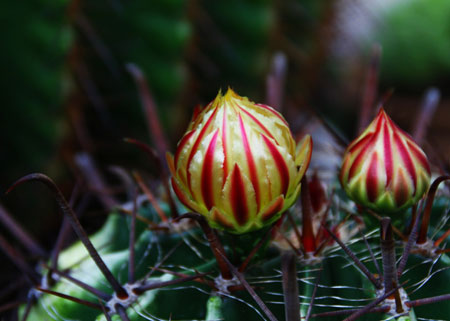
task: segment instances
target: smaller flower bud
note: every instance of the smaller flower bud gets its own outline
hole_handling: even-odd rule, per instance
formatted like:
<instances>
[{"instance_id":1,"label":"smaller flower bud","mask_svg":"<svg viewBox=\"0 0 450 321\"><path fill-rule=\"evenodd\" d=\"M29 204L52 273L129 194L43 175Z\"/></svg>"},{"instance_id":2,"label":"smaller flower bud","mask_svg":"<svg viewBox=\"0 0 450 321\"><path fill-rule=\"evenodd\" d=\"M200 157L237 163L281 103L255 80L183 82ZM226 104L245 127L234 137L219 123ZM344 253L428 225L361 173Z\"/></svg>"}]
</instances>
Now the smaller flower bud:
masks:
<instances>
[{"instance_id":1,"label":"smaller flower bud","mask_svg":"<svg viewBox=\"0 0 450 321\"><path fill-rule=\"evenodd\" d=\"M421 199L428 189L431 175L429 164L426 156L422 149L413 141L411 137L397 126L381 108L377 116L361 135L350 144L345 152L340 173L340 181L348 196L357 203L372 209L380 213L393 213L409 207L415 204Z\"/></svg>"},{"instance_id":2,"label":"smaller flower bud","mask_svg":"<svg viewBox=\"0 0 450 321\"><path fill-rule=\"evenodd\" d=\"M286 121L279 113L269 106L254 103L230 90L224 95L219 93L215 100L193 118L186 133L179 143L174 157L168 155L169 167L172 173L172 186L179 199L186 207L205 216L211 226L239 234L255 230L270 224L279 218L282 212L294 203L300 193L300 181L308 166L311 155L312 141L308 135L296 146Z\"/></svg>"}]
</instances>

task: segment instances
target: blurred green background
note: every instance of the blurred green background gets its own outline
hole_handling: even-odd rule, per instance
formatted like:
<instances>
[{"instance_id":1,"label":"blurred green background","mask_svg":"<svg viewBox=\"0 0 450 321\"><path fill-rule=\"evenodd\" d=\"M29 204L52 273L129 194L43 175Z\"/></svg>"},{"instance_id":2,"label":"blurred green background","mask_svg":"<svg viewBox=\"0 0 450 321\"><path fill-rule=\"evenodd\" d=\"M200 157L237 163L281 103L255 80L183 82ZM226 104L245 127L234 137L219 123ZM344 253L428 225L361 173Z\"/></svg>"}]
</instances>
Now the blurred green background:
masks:
<instances>
[{"instance_id":1,"label":"blurred green background","mask_svg":"<svg viewBox=\"0 0 450 321\"><path fill-rule=\"evenodd\" d=\"M145 155L121 141L122 137L132 137L153 144L149 135L137 88L126 68L127 63L133 63L140 67L145 75L158 108L158 113L172 150L184 131L195 105L204 105L213 99L220 88L232 87L240 94L258 102L267 102L266 77L271 70L274 54L282 52L287 64L281 105L286 117L297 132L305 114L317 114L330 122L346 137L353 138L372 46L378 42L382 47L379 94L395 87L395 93L389 102L388 109L394 119L408 130L425 90L431 86L439 88L443 97L427 137L439 153L441 162L448 168L450 157L448 149L450 110L449 96L450 64L450 2L446 0L358 1L300 0L271 1L267 0L228 1L186 0L100 0L94 1L70 0L0 1L0 19L2 39L0 54L0 82L2 97L0 112L0 191L4 191L15 179L32 172L43 172L54 178L68 196L78 176L74 156L80 152L87 152L103 171L109 164L118 164L126 168L144 168L151 171ZM48 249L62 220L49 200L49 195L34 186L27 186L0 200L24 227ZM1 273L0 284L7 282L9 273ZM3 227L0 233L14 239ZM12 273L14 269L6 264L3 268Z\"/></svg>"}]
</instances>

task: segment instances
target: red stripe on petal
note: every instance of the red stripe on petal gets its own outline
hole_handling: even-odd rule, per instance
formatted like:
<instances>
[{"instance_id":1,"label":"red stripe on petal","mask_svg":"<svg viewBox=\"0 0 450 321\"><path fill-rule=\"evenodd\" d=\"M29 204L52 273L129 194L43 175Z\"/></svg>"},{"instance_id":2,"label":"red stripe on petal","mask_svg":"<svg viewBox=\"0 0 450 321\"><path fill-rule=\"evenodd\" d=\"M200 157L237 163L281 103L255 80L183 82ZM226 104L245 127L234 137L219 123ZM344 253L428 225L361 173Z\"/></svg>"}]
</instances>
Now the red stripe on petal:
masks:
<instances>
[{"instance_id":1,"label":"red stripe on petal","mask_svg":"<svg viewBox=\"0 0 450 321\"><path fill-rule=\"evenodd\" d=\"M370 140L366 141L366 142L362 147L357 156L353 162L350 168L349 173L347 180L348 181L349 181L354 177L356 173L359 169L358 167L364 162L367 161L366 158L367 154L375 145L375 143L379 136L380 132L379 131L372 135L371 134Z\"/></svg>"},{"instance_id":2,"label":"red stripe on petal","mask_svg":"<svg viewBox=\"0 0 450 321\"><path fill-rule=\"evenodd\" d=\"M241 115L239 115L239 122L242 138L244 150L246 157L250 174L250 178L253 188L255 192L255 196L257 207L257 211L259 211L260 205L260 190L257 171L254 160L253 156L248 139L243 121Z\"/></svg>"},{"instance_id":3,"label":"red stripe on petal","mask_svg":"<svg viewBox=\"0 0 450 321\"><path fill-rule=\"evenodd\" d=\"M396 180L396 184L394 192L394 196L396 203L397 206L400 207L407 202L411 195L410 195L408 183L407 179L404 175L404 171L399 171L398 176Z\"/></svg>"},{"instance_id":4,"label":"red stripe on petal","mask_svg":"<svg viewBox=\"0 0 450 321\"><path fill-rule=\"evenodd\" d=\"M197 209L192 208L191 203L188 198L188 197L184 191L180 188L176 181L172 177L171 181L173 189L178 198L183 205L192 210L194 211Z\"/></svg>"},{"instance_id":5,"label":"red stripe on petal","mask_svg":"<svg viewBox=\"0 0 450 321\"><path fill-rule=\"evenodd\" d=\"M254 104L257 106L261 107L266 110L270 112L278 118L288 127L290 127L289 126L285 119L275 110L271 107L267 105L261 104Z\"/></svg>"},{"instance_id":6,"label":"red stripe on petal","mask_svg":"<svg viewBox=\"0 0 450 321\"><path fill-rule=\"evenodd\" d=\"M386 182L385 186L387 187L390 183L392 179L393 173L393 161L392 152L391 139L389 133L389 129L387 125L385 123L383 136L384 152L384 160L386 172Z\"/></svg>"},{"instance_id":7,"label":"red stripe on petal","mask_svg":"<svg viewBox=\"0 0 450 321\"><path fill-rule=\"evenodd\" d=\"M276 200L272 202L269 206L265 208L263 213L261 214L261 218L263 222L267 221L282 210L284 203L284 199L280 194L280 196L276 198Z\"/></svg>"},{"instance_id":8,"label":"red stripe on petal","mask_svg":"<svg viewBox=\"0 0 450 321\"><path fill-rule=\"evenodd\" d=\"M276 140L269 131L256 117L246 110L244 108L240 107L241 111L243 111L246 115L252 119L252 121L256 123L266 135L275 141L277 141Z\"/></svg>"},{"instance_id":9,"label":"red stripe on petal","mask_svg":"<svg viewBox=\"0 0 450 321\"><path fill-rule=\"evenodd\" d=\"M378 157L377 153L374 153L372 157L371 162L368 169L366 181L366 186L368 198L370 202L374 202L377 198L378 194Z\"/></svg>"},{"instance_id":10,"label":"red stripe on petal","mask_svg":"<svg viewBox=\"0 0 450 321\"><path fill-rule=\"evenodd\" d=\"M261 134L262 137L270 152L278 170L281 182L281 194L286 195L287 190L289 186L289 172L288 168L284 159L276 147L268 137L267 137L263 134Z\"/></svg>"},{"instance_id":11,"label":"red stripe on petal","mask_svg":"<svg viewBox=\"0 0 450 321\"><path fill-rule=\"evenodd\" d=\"M183 136L178 145L177 148L175 155L174 162L175 168L178 168L178 163L180 155L183 150L185 146L196 130L191 130Z\"/></svg>"},{"instance_id":12,"label":"red stripe on petal","mask_svg":"<svg viewBox=\"0 0 450 321\"><path fill-rule=\"evenodd\" d=\"M425 168L428 174L431 175L431 172L429 163L427 158L423 151L414 143L408 141L408 146L411 151L413 155L417 160L423 168Z\"/></svg>"},{"instance_id":13,"label":"red stripe on petal","mask_svg":"<svg viewBox=\"0 0 450 321\"><path fill-rule=\"evenodd\" d=\"M394 140L397 147L398 153L399 153L408 172L411 177L413 185L413 195L415 194L416 184L417 178L415 168L411 158L411 156L408 150L405 146L398 133L394 131Z\"/></svg>"},{"instance_id":14,"label":"red stripe on petal","mask_svg":"<svg viewBox=\"0 0 450 321\"><path fill-rule=\"evenodd\" d=\"M351 153L358 149L362 146L364 146L367 142L374 134L372 133L368 133L368 134L358 141L352 142L349 146L348 153Z\"/></svg>"},{"instance_id":15,"label":"red stripe on petal","mask_svg":"<svg viewBox=\"0 0 450 321\"><path fill-rule=\"evenodd\" d=\"M201 189L203 200L208 210L212 208L214 200L213 199L213 174L214 156L219 130L216 131L211 141L205 154L204 160L202 168L201 183Z\"/></svg>"},{"instance_id":16,"label":"red stripe on petal","mask_svg":"<svg viewBox=\"0 0 450 321\"><path fill-rule=\"evenodd\" d=\"M226 109L226 105L225 103L223 109L222 130L222 145L224 157L223 164L223 185L225 185L226 179L228 176L228 169L227 140L227 118Z\"/></svg>"},{"instance_id":17,"label":"red stripe on petal","mask_svg":"<svg viewBox=\"0 0 450 321\"><path fill-rule=\"evenodd\" d=\"M191 175L189 169L192 160L199 147L200 143L209 127L211 124L214 117L217 112L218 108L216 108L212 113L200 132L195 142L194 143L189 155L186 167L187 175L187 179L190 190L191 188L191 181L190 177ZM192 194L192 189L191 192Z\"/></svg>"},{"instance_id":18,"label":"red stripe on petal","mask_svg":"<svg viewBox=\"0 0 450 321\"><path fill-rule=\"evenodd\" d=\"M213 221L217 223L223 227L228 229L232 229L234 228L233 224L229 221L227 217L218 210L215 208L213 208L212 211L211 216Z\"/></svg>"},{"instance_id":19,"label":"red stripe on petal","mask_svg":"<svg viewBox=\"0 0 450 321\"><path fill-rule=\"evenodd\" d=\"M236 163L233 170L231 176L230 199L234 217L238 224L242 226L247 223L249 217L246 191L245 188L244 183L241 172L239 167Z\"/></svg>"}]
</instances>

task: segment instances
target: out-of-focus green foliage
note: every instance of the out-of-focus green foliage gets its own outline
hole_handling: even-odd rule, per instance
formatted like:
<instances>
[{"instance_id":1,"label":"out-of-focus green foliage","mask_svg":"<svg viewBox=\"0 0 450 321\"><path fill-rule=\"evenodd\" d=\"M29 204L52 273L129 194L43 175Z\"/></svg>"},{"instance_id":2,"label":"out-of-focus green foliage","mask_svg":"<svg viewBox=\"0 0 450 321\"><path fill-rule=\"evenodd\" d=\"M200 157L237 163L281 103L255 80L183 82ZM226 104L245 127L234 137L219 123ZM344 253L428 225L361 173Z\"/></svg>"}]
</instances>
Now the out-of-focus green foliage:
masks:
<instances>
[{"instance_id":1,"label":"out-of-focus green foliage","mask_svg":"<svg viewBox=\"0 0 450 321\"><path fill-rule=\"evenodd\" d=\"M429 1L425 0L412 0L401 3L387 11L380 27L375 37L382 45L383 49L381 69L382 82L390 86L403 87L411 89L435 85L435 82L447 78L450 71L450 2L446 0Z\"/></svg>"},{"instance_id":2,"label":"out-of-focus green foliage","mask_svg":"<svg viewBox=\"0 0 450 321\"><path fill-rule=\"evenodd\" d=\"M0 52L0 64L2 65L0 77L0 85L2 96L2 105L0 109L0 164L9 181L26 172L42 170L56 153L56 147L62 136L63 97L66 84L64 76L67 55L72 42L72 35L66 14L68 1L54 0L35 0L33 1L19 2L1 1L0 6L0 27L2 31L2 48Z\"/></svg>"},{"instance_id":3,"label":"out-of-focus green foliage","mask_svg":"<svg viewBox=\"0 0 450 321\"><path fill-rule=\"evenodd\" d=\"M193 62L193 72L202 95L206 97L214 97L217 88L225 88L230 86L241 92L245 92L250 96L255 97L255 93L262 88L269 60L269 48L270 32L274 26L275 20L273 3L267 0L249 1L199 1L192 11L192 20L196 33L193 55L197 57Z\"/></svg>"},{"instance_id":4,"label":"out-of-focus green foliage","mask_svg":"<svg viewBox=\"0 0 450 321\"><path fill-rule=\"evenodd\" d=\"M134 63L140 67L148 80L149 86L160 109L160 115L167 126L171 108L176 102L186 82L187 74L184 60L185 50L191 35L191 30L187 15L186 0L165 1L161 0L149 1L141 0L129 2L115 2L103 0L83 3L79 26L81 43L85 53L82 58L86 63L89 74L85 75L93 81L113 121L114 130L118 131L119 136L124 135L144 138L146 134L145 123L137 92L136 87L125 69L126 63Z\"/></svg>"}]
</instances>

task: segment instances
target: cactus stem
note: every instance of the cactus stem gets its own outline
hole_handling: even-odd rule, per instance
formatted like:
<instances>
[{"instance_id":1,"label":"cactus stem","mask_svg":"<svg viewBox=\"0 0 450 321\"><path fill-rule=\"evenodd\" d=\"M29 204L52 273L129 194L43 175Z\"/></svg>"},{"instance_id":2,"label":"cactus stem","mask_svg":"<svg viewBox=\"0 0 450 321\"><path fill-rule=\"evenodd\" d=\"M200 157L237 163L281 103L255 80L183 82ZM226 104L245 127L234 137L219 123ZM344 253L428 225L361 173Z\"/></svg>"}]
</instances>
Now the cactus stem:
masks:
<instances>
[{"instance_id":1,"label":"cactus stem","mask_svg":"<svg viewBox=\"0 0 450 321\"><path fill-rule=\"evenodd\" d=\"M171 191L169 184L169 180L167 172L165 169L161 159L153 149L147 144L138 140L130 138L125 138L124 141L135 145L147 154L148 157L153 164L157 164L157 170L160 172L161 176L162 183L167 195L169 205L171 210L172 218L176 218L179 214L174 200Z\"/></svg>"},{"instance_id":2,"label":"cactus stem","mask_svg":"<svg viewBox=\"0 0 450 321\"><path fill-rule=\"evenodd\" d=\"M225 255L225 251L217 236L215 232L208 224L206 220L202 215L195 213L188 213L178 217L175 221L178 221L185 218L190 218L196 220L199 224L203 231L208 241L218 264L223 279L228 280L232 279L232 274L225 260L223 259Z\"/></svg>"},{"instance_id":3,"label":"cactus stem","mask_svg":"<svg viewBox=\"0 0 450 321\"><path fill-rule=\"evenodd\" d=\"M229 269L236 278L238 278L241 283L252 297L254 300L263 311L269 319L271 321L277 321L276 317L273 314L258 295L255 291L249 284L246 280L243 274L239 272L227 258L224 254L223 252L219 252L219 254L223 259L227 265L228 265Z\"/></svg>"},{"instance_id":4,"label":"cactus stem","mask_svg":"<svg viewBox=\"0 0 450 321\"><path fill-rule=\"evenodd\" d=\"M46 252L31 235L20 226L12 217L4 207L0 205L0 220L3 224L11 233L13 235L25 246L30 253L36 254L41 257L45 257L47 256Z\"/></svg>"},{"instance_id":5,"label":"cactus stem","mask_svg":"<svg viewBox=\"0 0 450 321\"><path fill-rule=\"evenodd\" d=\"M328 232L332 237L340 246L344 251L352 260L357 266L360 270L372 283L379 290L382 286L380 280L373 275L367 268L356 256L335 234L325 226L323 225L322 225Z\"/></svg>"},{"instance_id":6,"label":"cactus stem","mask_svg":"<svg viewBox=\"0 0 450 321\"><path fill-rule=\"evenodd\" d=\"M406 266L407 260L411 251L412 246L415 244L418 236L418 232L420 216L421 216L419 212L414 219L414 221L412 229L407 242L404 249L398 266L397 272L398 278L402 275L404 270Z\"/></svg>"},{"instance_id":7,"label":"cactus stem","mask_svg":"<svg viewBox=\"0 0 450 321\"><path fill-rule=\"evenodd\" d=\"M310 317L311 319L312 310L316 296L320 281L322 270L323 272L323 267L321 267L318 272L318 277L317 275L316 280L312 294L310 303L308 307L307 313L305 317L305 321L309 321Z\"/></svg>"},{"instance_id":8,"label":"cactus stem","mask_svg":"<svg viewBox=\"0 0 450 321\"><path fill-rule=\"evenodd\" d=\"M141 189L145 194L147 197L149 201L155 209L162 222L168 222L168 220L155 197L151 191L144 182L140 174L136 172L133 172L133 175L136 181Z\"/></svg>"},{"instance_id":9,"label":"cactus stem","mask_svg":"<svg viewBox=\"0 0 450 321\"><path fill-rule=\"evenodd\" d=\"M378 86L378 82L379 66L381 54L381 47L379 44L375 44L372 46L372 50L370 59L370 63L365 80L363 93L362 98L362 102L359 116L358 127L358 133L362 131L369 123L371 116L373 106Z\"/></svg>"},{"instance_id":10,"label":"cactus stem","mask_svg":"<svg viewBox=\"0 0 450 321\"><path fill-rule=\"evenodd\" d=\"M418 239L416 244L424 244L427 240L427 236L429 224L431 213L432 206L439 184L444 181L450 179L450 176L444 175L436 178L429 189L426 199L426 203L425 207Z\"/></svg>"},{"instance_id":11,"label":"cactus stem","mask_svg":"<svg viewBox=\"0 0 450 321\"><path fill-rule=\"evenodd\" d=\"M39 181L49 188L56 200L61 210L68 219L77 235L85 247L91 257L119 297L127 296L126 292L108 268L91 242L73 210L69 205L60 190L52 180L46 175L38 173L34 173L23 177L15 182L8 190L7 193L8 193L23 183L31 181Z\"/></svg>"},{"instance_id":12,"label":"cactus stem","mask_svg":"<svg viewBox=\"0 0 450 321\"><path fill-rule=\"evenodd\" d=\"M95 309L102 310L102 308L100 304L98 304L88 301L82 299L76 298L72 296L61 293L54 291L37 287L36 288L37 290L44 293L60 297L64 299L72 301Z\"/></svg>"},{"instance_id":13,"label":"cactus stem","mask_svg":"<svg viewBox=\"0 0 450 321\"><path fill-rule=\"evenodd\" d=\"M281 258L282 278L283 291L285 304L285 321L300 321L300 307L298 285L297 279L297 275L296 262L295 257L292 252L288 252L283 254Z\"/></svg>"}]
</instances>

